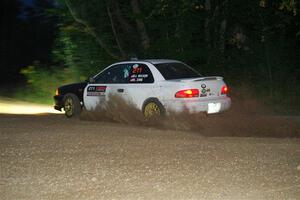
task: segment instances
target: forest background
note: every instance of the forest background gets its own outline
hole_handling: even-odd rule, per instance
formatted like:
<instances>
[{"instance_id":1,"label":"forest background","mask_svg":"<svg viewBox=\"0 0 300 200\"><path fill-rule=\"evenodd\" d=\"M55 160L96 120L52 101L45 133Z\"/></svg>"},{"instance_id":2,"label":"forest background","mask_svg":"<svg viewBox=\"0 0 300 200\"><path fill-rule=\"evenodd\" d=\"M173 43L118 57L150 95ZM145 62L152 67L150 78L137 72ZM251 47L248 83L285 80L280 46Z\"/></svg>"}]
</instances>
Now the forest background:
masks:
<instances>
[{"instance_id":1,"label":"forest background","mask_svg":"<svg viewBox=\"0 0 300 200\"><path fill-rule=\"evenodd\" d=\"M230 87L232 95L241 98L255 98L281 112L292 113L299 112L300 92L300 30L299 3L294 0L118 0L48 0L42 1L32 0L29 5L17 0L3 0L0 5L2 14L1 28L1 86L0 92L13 95L19 98L42 102L52 102L52 97L56 88L61 85L85 80L112 63L133 58L145 59L152 58L164 58L182 60L198 70L202 75L216 75L223 76ZM16 86L11 89L11 84L17 82Z\"/></svg>"}]
</instances>

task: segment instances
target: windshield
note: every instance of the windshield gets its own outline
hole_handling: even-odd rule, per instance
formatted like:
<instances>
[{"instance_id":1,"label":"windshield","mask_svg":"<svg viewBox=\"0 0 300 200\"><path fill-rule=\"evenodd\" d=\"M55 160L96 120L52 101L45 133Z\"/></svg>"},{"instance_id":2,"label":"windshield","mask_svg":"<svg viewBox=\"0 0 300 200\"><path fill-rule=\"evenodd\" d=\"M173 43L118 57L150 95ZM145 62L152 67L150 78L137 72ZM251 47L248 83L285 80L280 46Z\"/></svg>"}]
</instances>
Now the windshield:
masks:
<instances>
[{"instance_id":1,"label":"windshield","mask_svg":"<svg viewBox=\"0 0 300 200\"><path fill-rule=\"evenodd\" d=\"M187 65L183 63L178 62L175 62L171 63L165 63L155 64L155 66L166 80L178 79L195 78L203 76Z\"/></svg>"}]
</instances>

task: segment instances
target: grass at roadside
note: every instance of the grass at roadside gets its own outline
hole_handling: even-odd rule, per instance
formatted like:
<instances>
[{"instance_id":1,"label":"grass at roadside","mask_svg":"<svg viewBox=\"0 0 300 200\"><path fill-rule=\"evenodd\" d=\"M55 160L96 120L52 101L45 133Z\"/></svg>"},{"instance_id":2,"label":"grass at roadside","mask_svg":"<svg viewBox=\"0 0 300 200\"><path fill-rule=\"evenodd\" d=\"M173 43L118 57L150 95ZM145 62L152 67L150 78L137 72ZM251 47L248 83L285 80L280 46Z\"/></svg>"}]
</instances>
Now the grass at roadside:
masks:
<instances>
[{"instance_id":1,"label":"grass at roadside","mask_svg":"<svg viewBox=\"0 0 300 200\"><path fill-rule=\"evenodd\" d=\"M53 103L53 96L55 95L55 91L53 91L53 95L45 95L45 94L34 91L28 88L24 88L26 89L24 90L17 89L15 92L13 97L16 99L17 99L29 102L44 104L48 105L52 105Z\"/></svg>"},{"instance_id":2,"label":"grass at roadside","mask_svg":"<svg viewBox=\"0 0 300 200\"><path fill-rule=\"evenodd\" d=\"M3 97L10 98L16 100L29 102L43 104L48 105L52 105L53 103L53 98L55 90L54 92L53 90L53 94L52 96L37 92L31 89L27 86L21 85L6 85L0 87L0 96Z\"/></svg>"}]
</instances>

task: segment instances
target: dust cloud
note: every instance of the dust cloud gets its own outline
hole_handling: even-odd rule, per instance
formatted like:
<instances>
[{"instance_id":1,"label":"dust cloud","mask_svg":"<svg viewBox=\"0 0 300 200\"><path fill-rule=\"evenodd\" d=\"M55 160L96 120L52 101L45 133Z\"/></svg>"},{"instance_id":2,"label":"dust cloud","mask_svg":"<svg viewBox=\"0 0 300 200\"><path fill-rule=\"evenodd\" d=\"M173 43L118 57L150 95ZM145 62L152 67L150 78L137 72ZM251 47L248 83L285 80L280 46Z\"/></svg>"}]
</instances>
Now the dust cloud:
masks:
<instances>
[{"instance_id":1,"label":"dust cloud","mask_svg":"<svg viewBox=\"0 0 300 200\"><path fill-rule=\"evenodd\" d=\"M140 126L149 127L166 130L189 131L206 136L224 136L247 137L300 137L300 125L294 117L285 117L276 115L268 108L256 100L251 98L243 99L232 97L232 107L227 111L223 113L210 115L203 113L191 114L187 112L177 113L170 113L168 116L151 119L145 119L142 114L142 112L133 105L116 96L112 96L107 104L106 109L98 108L91 112L83 111L80 117L83 120L88 120L109 122L125 124L133 126Z\"/></svg>"}]
</instances>

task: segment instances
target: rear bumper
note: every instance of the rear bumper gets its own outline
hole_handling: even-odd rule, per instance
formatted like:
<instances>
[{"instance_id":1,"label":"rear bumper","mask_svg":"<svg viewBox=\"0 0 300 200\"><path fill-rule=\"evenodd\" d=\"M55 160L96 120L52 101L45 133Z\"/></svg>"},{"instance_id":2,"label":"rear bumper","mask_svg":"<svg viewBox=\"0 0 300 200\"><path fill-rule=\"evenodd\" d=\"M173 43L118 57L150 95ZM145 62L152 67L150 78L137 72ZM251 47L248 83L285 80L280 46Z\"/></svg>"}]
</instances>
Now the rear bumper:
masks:
<instances>
[{"instance_id":1,"label":"rear bumper","mask_svg":"<svg viewBox=\"0 0 300 200\"><path fill-rule=\"evenodd\" d=\"M56 95L52 98L54 98L54 104L55 102L54 106L54 110L55 109L59 111L62 111L63 105L63 96L59 95Z\"/></svg>"},{"instance_id":2,"label":"rear bumper","mask_svg":"<svg viewBox=\"0 0 300 200\"><path fill-rule=\"evenodd\" d=\"M229 109L231 105L231 98L226 96L224 97L209 100L195 99L179 99L167 101L163 102L164 105L168 113L169 112L177 112L188 111L191 113L203 112L207 112L208 114L217 113L225 111Z\"/></svg>"}]
</instances>

